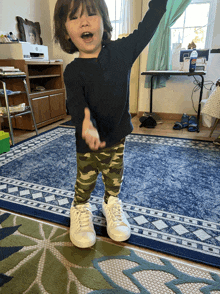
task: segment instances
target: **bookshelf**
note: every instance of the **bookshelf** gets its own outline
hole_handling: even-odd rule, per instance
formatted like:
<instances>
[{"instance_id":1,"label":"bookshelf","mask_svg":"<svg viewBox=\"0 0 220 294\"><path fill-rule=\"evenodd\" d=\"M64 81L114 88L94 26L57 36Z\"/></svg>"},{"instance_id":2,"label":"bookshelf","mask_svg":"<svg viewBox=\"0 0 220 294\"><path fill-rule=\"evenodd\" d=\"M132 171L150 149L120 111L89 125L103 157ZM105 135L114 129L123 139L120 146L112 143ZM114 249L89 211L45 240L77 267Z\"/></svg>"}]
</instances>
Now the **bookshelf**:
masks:
<instances>
[{"instance_id":1,"label":"bookshelf","mask_svg":"<svg viewBox=\"0 0 220 294\"><path fill-rule=\"evenodd\" d=\"M64 118L66 115L65 90L63 78L63 62L37 61L6 59L0 59L0 66L13 66L20 69L21 71L25 72L27 84L31 100L34 114L37 126L39 128ZM27 96L24 93L23 83L15 79L15 80L12 79L7 82L7 89L14 91L22 91L18 94L9 96L9 104L14 106L25 102L28 106ZM34 130L34 124L31 115L29 114L23 116L16 115L12 120L13 128L28 130ZM4 106L4 99L0 97L2 106ZM37 87L42 87L38 91Z\"/></svg>"}]
</instances>

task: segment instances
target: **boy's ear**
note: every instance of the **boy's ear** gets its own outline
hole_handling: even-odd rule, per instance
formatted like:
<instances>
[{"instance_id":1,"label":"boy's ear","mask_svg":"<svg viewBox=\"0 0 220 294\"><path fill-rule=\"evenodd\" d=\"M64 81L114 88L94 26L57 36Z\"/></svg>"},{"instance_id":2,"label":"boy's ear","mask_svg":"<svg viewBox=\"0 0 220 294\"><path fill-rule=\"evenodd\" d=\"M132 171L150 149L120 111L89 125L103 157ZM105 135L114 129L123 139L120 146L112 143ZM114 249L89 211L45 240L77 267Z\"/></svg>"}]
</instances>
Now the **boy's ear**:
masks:
<instances>
[{"instance_id":1,"label":"boy's ear","mask_svg":"<svg viewBox=\"0 0 220 294\"><path fill-rule=\"evenodd\" d=\"M68 33L65 34L65 39L69 41L71 41L71 39Z\"/></svg>"},{"instance_id":2,"label":"boy's ear","mask_svg":"<svg viewBox=\"0 0 220 294\"><path fill-rule=\"evenodd\" d=\"M65 33L65 39L69 41L71 40L71 39L67 31Z\"/></svg>"},{"instance_id":3,"label":"boy's ear","mask_svg":"<svg viewBox=\"0 0 220 294\"><path fill-rule=\"evenodd\" d=\"M68 38L68 40L71 44L72 42L71 38Z\"/></svg>"}]
</instances>

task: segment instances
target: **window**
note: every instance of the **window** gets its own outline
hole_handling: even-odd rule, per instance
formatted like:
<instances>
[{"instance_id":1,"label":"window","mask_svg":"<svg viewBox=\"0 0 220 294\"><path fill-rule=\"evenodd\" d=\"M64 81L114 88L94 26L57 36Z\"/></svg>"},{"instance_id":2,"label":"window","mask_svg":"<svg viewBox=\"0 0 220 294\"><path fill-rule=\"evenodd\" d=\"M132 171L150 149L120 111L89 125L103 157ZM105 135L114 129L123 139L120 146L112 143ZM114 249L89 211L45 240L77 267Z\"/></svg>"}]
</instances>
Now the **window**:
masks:
<instances>
[{"instance_id":1,"label":"window","mask_svg":"<svg viewBox=\"0 0 220 294\"><path fill-rule=\"evenodd\" d=\"M121 16L121 8L123 0L105 0L106 4L108 8L110 19L113 29L112 36L112 40L117 40L120 33L120 29L119 29L121 21L122 23Z\"/></svg>"},{"instance_id":2,"label":"window","mask_svg":"<svg viewBox=\"0 0 220 294\"><path fill-rule=\"evenodd\" d=\"M193 41L196 45L196 49L207 49L211 48L213 31L214 25L214 19L216 8L216 0L192 0L191 2L185 11L181 16L175 23L171 28L171 44L173 49L173 43L182 43L182 48L188 49L188 44Z\"/></svg>"}]
</instances>

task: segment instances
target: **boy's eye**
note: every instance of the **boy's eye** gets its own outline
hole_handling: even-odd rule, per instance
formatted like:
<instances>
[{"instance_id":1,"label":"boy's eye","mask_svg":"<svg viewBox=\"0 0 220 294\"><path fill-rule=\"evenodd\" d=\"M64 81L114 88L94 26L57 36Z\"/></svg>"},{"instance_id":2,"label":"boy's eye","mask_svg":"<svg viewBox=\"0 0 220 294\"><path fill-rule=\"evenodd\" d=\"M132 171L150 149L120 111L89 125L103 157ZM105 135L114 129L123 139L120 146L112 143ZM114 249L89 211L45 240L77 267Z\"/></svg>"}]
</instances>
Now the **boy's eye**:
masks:
<instances>
[{"instance_id":1,"label":"boy's eye","mask_svg":"<svg viewBox=\"0 0 220 294\"><path fill-rule=\"evenodd\" d=\"M77 17L75 16L70 14L69 16L69 20L77 19Z\"/></svg>"},{"instance_id":2,"label":"boy's eye","mask_svg":"<svg viewBox=\"0 0 220 294\"><path fill-rule=\"evenodd\" d=\"M74 20L78 18L77 16L71 16L70 14L70 18L69 16L70 20ZM95 13L89 13L89 16L93 16L97 14Z\"/></svg>"}]
</instances>

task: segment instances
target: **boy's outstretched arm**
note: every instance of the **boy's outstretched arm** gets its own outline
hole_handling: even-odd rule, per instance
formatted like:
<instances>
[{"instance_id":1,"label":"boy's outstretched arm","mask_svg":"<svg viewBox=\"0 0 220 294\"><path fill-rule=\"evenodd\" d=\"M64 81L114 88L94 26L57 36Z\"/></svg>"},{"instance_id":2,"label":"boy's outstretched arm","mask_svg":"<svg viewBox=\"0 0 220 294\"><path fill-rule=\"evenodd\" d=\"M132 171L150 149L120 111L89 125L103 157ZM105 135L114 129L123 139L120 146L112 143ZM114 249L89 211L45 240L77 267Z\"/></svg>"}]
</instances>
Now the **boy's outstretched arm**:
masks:
<instances>
[{"instance_id":1,"label":"boy's outstretched arm","mask_svg":"<svg viewBox=\"0 0 220 294\"><path fill-rule=\"evenodd\" d=\"M163 16L166 11L166 8L168 0L152 0L148 3L149 8L145 15L143 19L139 24L137 29L132 32L128 37L117 40L120 44L120 49L123 54L124 58L126 58L126 61L132 65L140 54L148 44L152 38L155 33L158 26Z\"/></svg>"},{"instance_id":2,"label":"boy's outstretched arm","mask_svg":"<svg viewBox=\"0 0 220 294\"><path fill-rule=\"evenodd\" d=\"M98 148L103 148L106 146L106 142L100 142L100 140L99 135L97 130L93 125L90 119L90 112L89 108L86 107L84 111L85 114L82 126L82 137L85 141L89 148L94 151L100 149Z\"/></svg>"}]
</instances>

